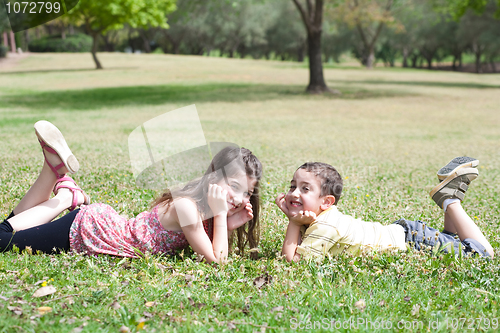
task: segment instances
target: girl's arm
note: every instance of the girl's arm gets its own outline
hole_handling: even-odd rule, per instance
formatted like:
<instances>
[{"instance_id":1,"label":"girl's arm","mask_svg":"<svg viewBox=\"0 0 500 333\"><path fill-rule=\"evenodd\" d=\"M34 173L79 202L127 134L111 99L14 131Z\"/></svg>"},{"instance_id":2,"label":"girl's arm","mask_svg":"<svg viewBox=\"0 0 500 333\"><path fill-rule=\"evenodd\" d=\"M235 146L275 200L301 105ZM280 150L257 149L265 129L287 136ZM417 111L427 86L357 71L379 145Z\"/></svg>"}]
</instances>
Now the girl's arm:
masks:
<instances>
[{"instance_id":1,"label":"girl's arm","mask_svg":"<svg viewBox=\"0 0 500 333\"><path fill-rule=\"evenodd\" d=\"M211 183L208 193L208 202L214 215L213 243L211 242L203 227L203 224L195 203L191 199L183 198L175 201L175 207L180 225L186 238L193 249L197 253L204 256L208 262L216 262L221 263L226 260L228 253L227 213L227 192L217 185Z\"/></svg>"}]
</instances>

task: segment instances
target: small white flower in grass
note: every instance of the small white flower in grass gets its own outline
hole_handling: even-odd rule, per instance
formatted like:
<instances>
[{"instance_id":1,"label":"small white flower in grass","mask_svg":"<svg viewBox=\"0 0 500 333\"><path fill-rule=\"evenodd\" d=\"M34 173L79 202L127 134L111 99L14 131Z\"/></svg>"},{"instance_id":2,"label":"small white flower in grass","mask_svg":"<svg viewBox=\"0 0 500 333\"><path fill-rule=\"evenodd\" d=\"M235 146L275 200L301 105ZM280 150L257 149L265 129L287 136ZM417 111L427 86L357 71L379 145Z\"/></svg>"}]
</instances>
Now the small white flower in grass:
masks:
<instances>
[{"instance_id":1,"label":"small white flower in grass","mask_svg":"<svg viewBox=\"0 0 500 333\"><path fill-rule=\"evenodd\" d=\"M366 303L364 299L361 299L359 300L354 304L357 309L361 311L363 311L366 307Z\"/></svg>"},{"instance_id":2,"label":"small white flower in grass","mask_svg":"<svg viewBox=\"0 0 500 333\"><path fill-rule=\"evenodd\" d=\"M412 309L411 313L412 315L417 317L419 316L419 312L420 306L419 304L415 304Z\"/></svg>"}]
</instances>

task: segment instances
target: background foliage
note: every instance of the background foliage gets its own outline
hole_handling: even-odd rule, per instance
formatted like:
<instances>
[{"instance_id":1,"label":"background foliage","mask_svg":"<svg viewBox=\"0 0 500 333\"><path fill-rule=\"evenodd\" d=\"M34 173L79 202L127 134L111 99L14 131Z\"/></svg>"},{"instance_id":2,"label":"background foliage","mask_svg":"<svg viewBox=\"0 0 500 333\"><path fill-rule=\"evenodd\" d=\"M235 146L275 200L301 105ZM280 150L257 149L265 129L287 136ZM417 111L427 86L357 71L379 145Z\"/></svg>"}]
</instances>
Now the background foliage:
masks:
<instances>
[{"instance_id":1,"label":"background foliage","mask_svg":"<svg viewBox=\"0 0 500 333\"><path fill-rule=\"evenodd\" d=\"M298 11L291 0L214 0L210 1L182 0L173 1L119 0L99 4L82 0L70 14L18 36L19 41L26 38L32 41L47 35L61 35L63 39L69 34L86 33L96 39L95 51L150 52L231 57L276 59L302 62L307 59L306 32ZM499 9L498 0L463 1L459 0L330 0L325 2L322 39L323 62L338 63L344 55L353 55L364 65L370 67L377 63L387 66L419 67L481 72L497 72L500 55L500 20L497 14Z\"/></svg>"},{"instance_id":2,"label":"background foliage","mask_svg":"<svg viewBox=\"0 0 500 333\"><path fill-rule=\"evenodd\" d=\"M153 256L132 260L104 256L8 254L0 253L0 329L9 332L114 332L118 331L177 332L203 331L278 332L294 331L291 324L311 325L316 321L390 321L394 331L419 331L446 332L464 330L455 325L461 317L484 331L495 332L492 320L499 317L500 234L499 229L500 147L499 76L393 68L363 69L353 61L324 69L326 82L340 90L342 95L311 96L302 91L309 74L304 64L291 62L154 54L101 53L106 70L96 72L88 54L44 53L23 58L13 67L0 69L0 160L0 205L2 214L8 214L35 180L44 159L32 127L38 119L47 119L59 127L82 165L75 179L95 202L108 203L127 218L147 209L157 193L137 188L130 169L127 142L129 132L149 119L180 107L196 103L206 140L235 142L254 151L265 167L262 184L261 237L258 260L233 255L228 265L219 268L197 262L188 251L176 256ZM491 242L497 254L494 260L464 259L420 253L369 255L357 258L346 256L318 262L286 263L279 256L287 221L272 202L279 192L286 191L295 169L305 161L322 161L337 166L346 184L338 208L346 214L387 224L402 217L421 220L436 228L442 228L443 213L427 195L438 182L435 172L455 156L468 155L480 159L479 176L471 185L462 204ZM43 286L56 288L53 294L35 298L34 293ZM360 325L356 331L376 331L373 327Z\"/></svg>"},{"instance_id":3,"label":"background foliage","mask_svg":"<svg viewBox=\"0 0 500 333\"><path fill-rule=\"evenodd\" d=\"M35 40L31 41L29 44L29 48L31 52L91 52L92 40L90 36L83 34L76 34L74 35L68 35L65 39L61 39L60 36L49 36Z\"/></svg>"}]
</instances>

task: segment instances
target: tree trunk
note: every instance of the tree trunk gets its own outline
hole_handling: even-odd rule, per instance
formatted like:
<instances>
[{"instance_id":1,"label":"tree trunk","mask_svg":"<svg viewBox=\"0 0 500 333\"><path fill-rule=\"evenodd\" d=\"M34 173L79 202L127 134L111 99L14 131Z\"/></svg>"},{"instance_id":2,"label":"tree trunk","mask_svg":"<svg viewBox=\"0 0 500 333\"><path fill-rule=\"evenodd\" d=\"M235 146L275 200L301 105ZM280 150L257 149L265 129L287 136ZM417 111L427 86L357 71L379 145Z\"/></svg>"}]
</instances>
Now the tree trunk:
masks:
<instances>
[{"instance_id":1,"label":"tree trunk","mask_svg":"<svg viewBox=\"0 0 500 333\"><path fill-rule=\"evenodd\" d=\"M3 42L5 47L9 47L7 46L9 45L7 32L3 32Z\"/></svg>"},{"instance_id":2,"label":"tree trunk","mask_svg":"<svg viewBox=\"0 0 500 333\"><path fill-rule=\"evenodd\" d=\"M146 53L151 53L151 49L149 41L145 32L143 29L137 29L139 30L139 34L141 38L143 41L144 48Z\"/></svg>"},{"instance_id":3,"label":"tree trunk","mask_svg":"<svg viewBox=\"0 0 500 333\"><path fill-rule=\"evenodd\" d=\"M8 33L10 34L10 38L11 52L15 53L16 51L16 45L14 32L12 30Z\"/></svg>"},{"instance_id":4,"label":"tree trunk","mask_svg":"<svg viewBox=\"0 0 500 333\"><path fill-rule=\"evenodd\" d=\"M407 68L408 66L408 51L407 47L404 47L403 50L403 59L402 66L403 68Z\"/></svg>"},{"instance_id":5,"label":"tree trunk","mask_svg":"<svg viewBox=\"0 0 500 333\"><path fill-rule=\"evenodd\" d=\"M322 93L329 90L324 80L323 71L322 61L321 42L321 30L317 32L312 34L308 34L308 47L309 63L310 77L309 84L306 90L307 92L317 94Z\"/></svg>"},{"instance_id":6,"label":"tree trunk","mask_svg":"<svg viewBox=\"0 0 500 333\"><path fill-rule=\"evenodd\" d=\"M432 58L434 57L426 57L426 60L428 65L427 67L429 70L432 69Z\"/></svg>"},{"instance_id":7,"label":"tree trunk","mask_svg":"<svg viewBox=\"0 0 500 333\"><path fill-rule=\"evenodd\" d=\"M114 46L112 42L110 40L109 33L107 34L102 36L104 41L105 46L105 50L108 52L114 52Z\"/></svg>"},{"instance_id":8,"label":"tree trunk","mask_svg":"<svg viewBox=\"0 0 500 333\"><path fill-rule=\"evenodd\" d=\"M132 53L135 53L135 49L132 42L131 43L132 36L131 38L132 32L130 27L128 30L127 40L128 44L128 45L130 48Z\"/></svg>"},{"instance_id":9,"label":"tree trunk","mask_svg":"<svg viewBox=\"0 0 500 333\"><path fill-rule=\"evenodd\" d=\"M475 61L476 73L482 73L481 58L481 52L476 52L478 53L475 53L476 58Z\"/></svg>"},{"instance_id":10,"label":"tree trunk","mask_svg":"<svg viewBox=\"0 0 500 333\"><path fill-rule=\"evenodd\" d=\"M309 80L309 84L306 89L307 92L315 94L319 94L324 92L339 93L339 91L329 89L324 81L322 61L321 39L322 29L323 7L323 0L315 0L315 4L313 5L312 0L306 0L307 10L304 8L299 0L293 0L300 13L307 32L307 41L309 60L309 69L310 75Z\"/></svg>"},{"instance_id":11,"label":"tree trunk","mask_svg":"<svg viewBox=\"0 0 500 333\"><path fill-rule=\"evenodd\" d=\"M472 48L475 55L475 61L476 73L482 73L481 58L483 50L483 48L474 41L472 45Z\"/></svg>"},{"instance_id":12,"label":"tree trunk","mask_svg":"<svg viewBox=\"0 0 500 333\"><path fill-rule=\"evenodd\" d=\"M305 43L301 45L298 49L297 57L298 61L299 62L303 62L304 60L305 47Z\"/></svg>"},{"instance_id":13,"label":"tree trunk","mask_svg":"<svg viewBox=\"0 0 500 333\"><path fill-rule=\"evenodd\" d=\"M411 58L412 66L412 68L417 68L418 59L418 57L419 59L418 54L414 54Z\"/></svg>"},{"instance_id":14,"label":"tree trunk","mask_svg":"<svg viewBox=\"0 0 500 333\"><path fill-rule=\"evenodd\" d=\"M173 51L174 54L179 54L180 52L180 43L178 42L174 43L172 43Z\"/></svg>"},{"instance_id":15,"label":"tree trunk","mask_svg":"<svg viewBox=\"0 0 500 333\"><path fill-rule=\"evenodd\" d=\"M97 57L96 53L97 53L98 40L98 36L100 35L94 34L92 36L93 39L92 52L93 59L96 65L96 69L103 69L103 68Z\"/></svg>"},{"instance_id":16,"label":"tree trunk","mask_svg":"<svg viewBox=\"0 0 500 333\"><path fill-rule=\"evenodd\" d=\"M28 30L25 30L24 32L25 44L26 52L29 52L29 45L28 47L30 39L29 37Z\"/></svg>"},{"instance_id":17,"label":"tree trunk","mask_svg":"<svg viewBox=\"0 0 500 333\"><path fill-rule=\"evenodd\" d=\"M372 46L368 51L367 57L366 60L366 66L368 69L372 69L375 61L374 47Z\"/></svg>"}]
</instances>

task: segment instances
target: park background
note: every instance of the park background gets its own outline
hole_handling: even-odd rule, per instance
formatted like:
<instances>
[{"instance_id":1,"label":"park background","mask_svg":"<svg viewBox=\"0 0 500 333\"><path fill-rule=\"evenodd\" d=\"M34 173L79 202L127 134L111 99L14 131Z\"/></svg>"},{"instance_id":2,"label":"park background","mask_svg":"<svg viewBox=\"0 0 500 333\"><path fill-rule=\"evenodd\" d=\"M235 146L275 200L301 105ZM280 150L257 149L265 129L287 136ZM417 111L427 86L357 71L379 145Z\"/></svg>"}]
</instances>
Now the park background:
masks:
<instances>
[{"instance_id":1,"label":"park background","mask_svg":"<svg viewBox=\"0 0 500 333\"><path fill-rule=\"evenodd\" d=\"M228 264L219 268L197 262L189 250L174 257L150 256L134 260L102 256L95 258L78 255L32 255L28 252L0 254L0 329L7 332L225 331L289 331L319 322L324 331L335 330L334 322L369 320L372 324L350 326L342 331L386 331L375 323L390 322L393 330L459 332L461 325L497 332L499 312L499 259L483 260L414 252L328 258L321 262L286 263L279 254L287 222L272 202L279 192L285 192L295 169L305 161L324 161L337 167L346 182L339 210L363 219L388 224L400 218L419 219L441 229L443 214L427 194L437 183L436 171L455 156L466 155L480 159L479 178L472 183L463 205L496 249L500 244L498 231L500 171L500 76L497 72L500 44L496 2L472 3L415 1L324 1L321 22L308 16L307 2L301 2L304 17L293 1L176 1L109 1L122 15L110 16L109 6L81 0L77 11L45 25L11 35L6 24L1 27L4 59L0 60L0 159L0 206L7 215L37 177L43 159L32 126L40 118L58 125L82 165L75 178L95 202L110 203L119 213L130 217L148 208L156 192L136 187L130 167L127 139L132 130L149 119L187 105L196 104L207 141L229 141L251 149L262 161L266 171L261 185L262 205L258 260L252 260L248 251L232 254ZM311 59L305 20L321 29L320 63ZM42 286L55 287L49 295L35 298L34 294ZM97 16L92 8L104 16L85 27L85 14ZM310 1L312 10L323 2Z\"/></svg>"}]
</instances>

